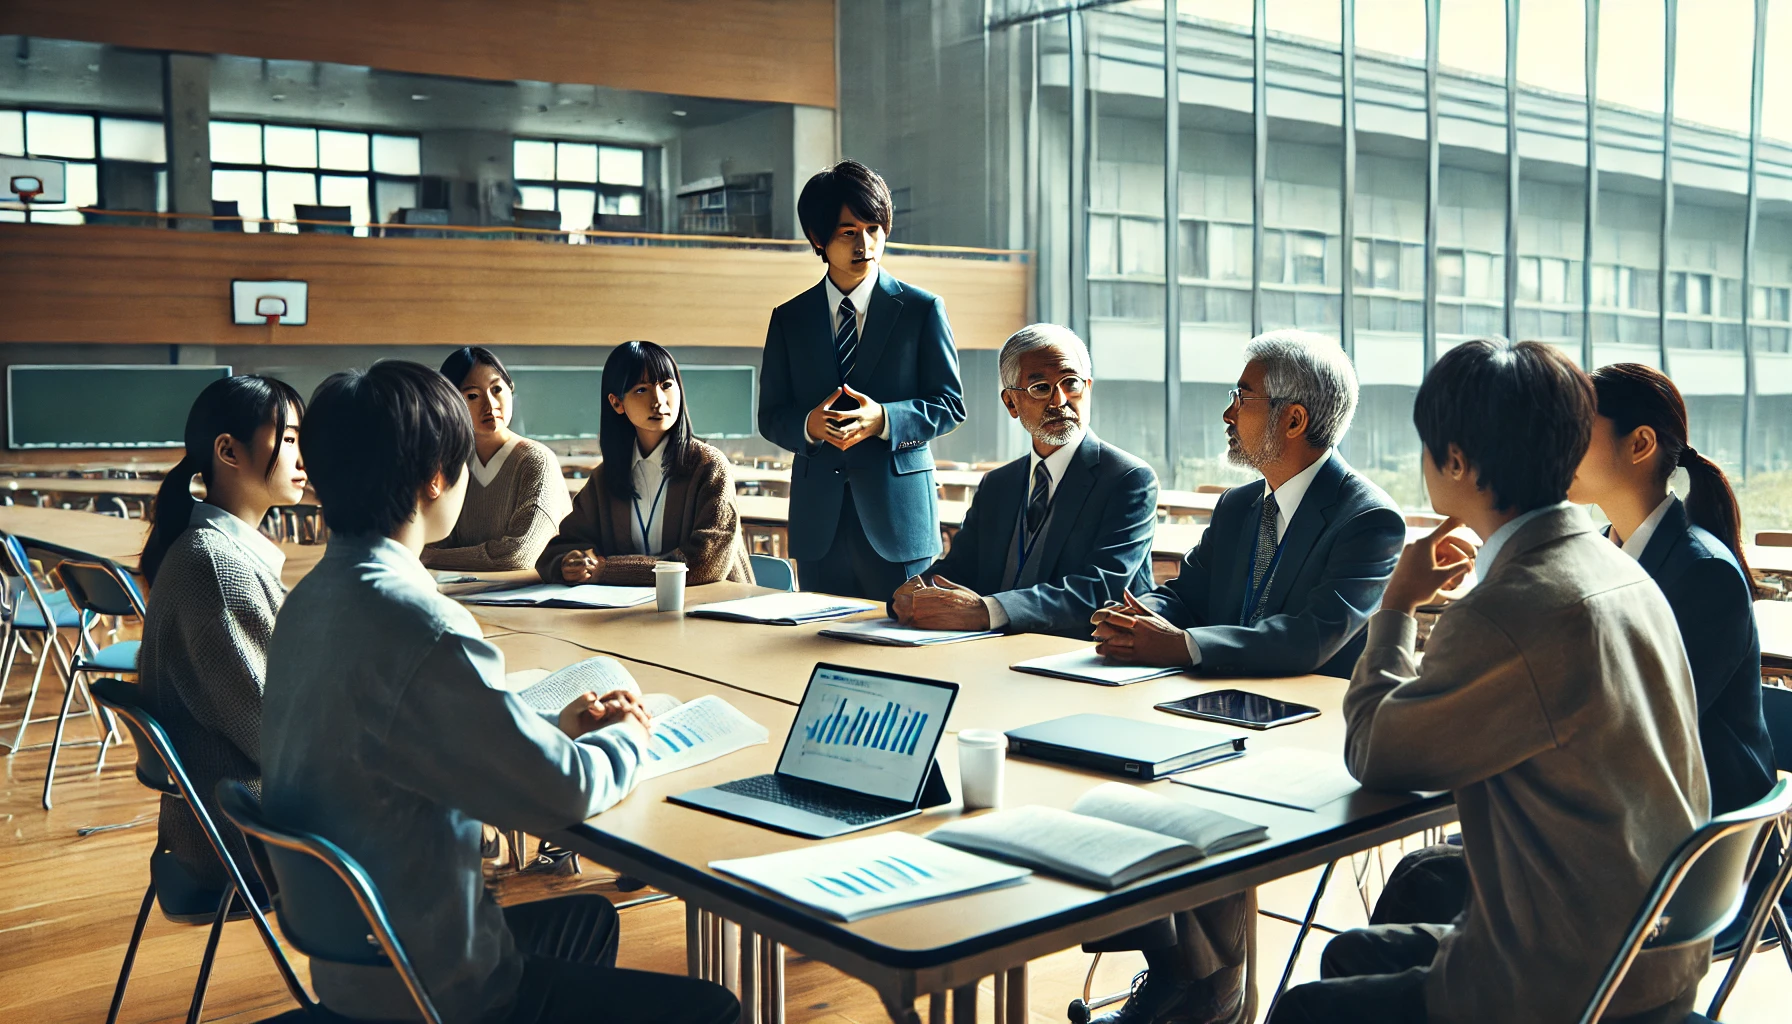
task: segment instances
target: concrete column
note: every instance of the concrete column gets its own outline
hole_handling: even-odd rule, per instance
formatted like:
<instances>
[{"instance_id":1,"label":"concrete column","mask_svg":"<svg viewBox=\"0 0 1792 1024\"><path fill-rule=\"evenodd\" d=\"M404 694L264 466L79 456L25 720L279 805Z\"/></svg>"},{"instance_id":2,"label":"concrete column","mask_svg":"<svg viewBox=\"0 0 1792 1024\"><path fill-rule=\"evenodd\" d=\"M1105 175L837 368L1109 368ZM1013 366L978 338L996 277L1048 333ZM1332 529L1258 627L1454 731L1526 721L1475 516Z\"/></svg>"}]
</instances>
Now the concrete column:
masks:
<instances>
[{"instance_id":1,"label":"concrete column","mask_svg":"<svg viewBox=\"0 0 1792 1024\"><path fill-rule=\"evenodd\" d=\"M168 174L168 210L174 213L211 214L211 165L209 143L211 56L169 53L163 56L163 104ZM183 230L212 230L210 221L181 219L175 223Z\"/></svg>"}]
</instances>

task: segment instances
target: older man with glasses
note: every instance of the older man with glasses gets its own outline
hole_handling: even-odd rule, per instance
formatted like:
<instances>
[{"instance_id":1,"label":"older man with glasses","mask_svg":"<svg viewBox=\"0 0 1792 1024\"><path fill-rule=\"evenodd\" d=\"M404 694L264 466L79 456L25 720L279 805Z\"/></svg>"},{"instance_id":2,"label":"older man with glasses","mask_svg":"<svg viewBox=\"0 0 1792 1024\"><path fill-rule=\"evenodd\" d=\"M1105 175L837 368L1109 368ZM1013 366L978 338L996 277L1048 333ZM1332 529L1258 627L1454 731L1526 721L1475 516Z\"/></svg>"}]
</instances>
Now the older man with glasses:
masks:
<instances>
[{"instance_id":1,"label":"older man with glasses","mask_svg":"<svg viewBox=\"0 0 1792 1024\"><path fill-rule=\"evenodd\" d=\"M1335 449L1352 419L1359 392L1354 370L1335 340L1306 332L1276 331L1254 338L1246 348L1246 363L1225 413L1229 459L1264 477L1223 493L1197 546L1183 557L1178 577L1152 591L1093 614L1098 650L1117 661L1183 667L1214 677L1326 675L1349 677L1365 645L1364 626L1381 599L1404 544L1404 516L1386 493L1353 471ZM1256 899L1254 891L1228 897L1086 947L1091 952L1143 950L1147 964L1124 1008L1096 1020L1096 1024L1208 1024L1255 1019L1254 963Z\"/></svg>"},{"instance_id":2,"label":"older man with glasses","mask_svg":"<svg viewBox=\"0 0 1792 1024\"><path fill-rule=\"evenodd\" d=\"M1086 426L1086 407L1094 386L1088 349L1074 332L1051 324L1035 324L1019 330L1006 341L999 357L1002 404L1031 437L1027 455L986 474L949 554L897 590L890 611L902 623L920 628L1052 633L1086 640L1090 634L1090 616L1100 607L1121 599L1127 588L1151 587L1149 556L1155 521L1157 479L1148 464L1096 437Z\"/></svg>"}]
</instances>

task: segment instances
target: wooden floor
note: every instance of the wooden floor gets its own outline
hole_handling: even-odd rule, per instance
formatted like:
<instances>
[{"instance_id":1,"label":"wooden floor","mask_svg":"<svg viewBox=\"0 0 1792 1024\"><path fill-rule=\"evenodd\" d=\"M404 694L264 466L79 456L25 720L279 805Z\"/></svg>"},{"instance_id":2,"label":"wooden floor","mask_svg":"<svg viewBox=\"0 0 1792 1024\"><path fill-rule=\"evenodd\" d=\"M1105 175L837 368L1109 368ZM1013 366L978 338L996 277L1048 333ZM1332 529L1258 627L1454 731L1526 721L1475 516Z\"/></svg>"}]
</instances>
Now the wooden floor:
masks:
<instances>
[{"instance_id":1,"label":"wooden floor","mask_svg":"<svg viewBox=\"0 0 1792 1024\"><path fill-rule=\"evenodd\" d=\"M43 811L38 803L47 755L31 750L0 759L0 820L7 838L0 842L0 1022L102 1021L147 879L147 860L154 841L155 797L132 779L133 751L115 748L102 774L93 774L94 750L89 747L67 751L59 768L54 811ZM206 929L173 924L152 913L120 1020L127 1022L173 1022L184 1018ZM256 1021L292 1008L251 923L227 925L206 1003L206 1020ZM868 987L791 952L787 980L788 1020L832 1024L881 1024L888 1019ZM685 964L683 906L675 901L624 909L620 964L635 968L682 973ZM1727 1021L1782 1021L1792 1000L1792 975L1778 952L1756 957L1723 1018ZM1033 962L1030 995L1031 1024L1062 1024L1068 1002L1080 994L1090 958L1074 949ZM589 864L583 875L569 880L527 876L502 880L497 887L501 902L527 901L570 887L589 887L621 901L644 895L615 893L611 875ZM1294 927L1266 918L1261 921L1259 989L1265 1011L1293 938ZM1364 923L1364 908L1348 871L1340 866L1319 920L1339 928ZM1298 917L1311 897L1317 871L1265 887L1263 908ZM1140 964L1138 956L1104 957L1094 985L1097 993L1122 990ZM0 703L0 722L17 722L29 677L22 665ZM1316 933L1295 971L1296 982L1314 977L1323 933ZM1380 859L1360 858L1375 891L1382 866L1392 868L1400 849L1390 846ZM139 827L78 837L76 828L145 818ZM60 698L59 686L47 680L38 713L47 713ZM84 719L70 728L76 739L93 735ZM48 726L33 727L27 742L48 738ZM295 967L306 977L302 957L292 952ZM1705 983L1707 997L1718 980L1715 971ZM989 988L986 981L983 1014L989 1014Z\"/></svg>"}]
</instances>

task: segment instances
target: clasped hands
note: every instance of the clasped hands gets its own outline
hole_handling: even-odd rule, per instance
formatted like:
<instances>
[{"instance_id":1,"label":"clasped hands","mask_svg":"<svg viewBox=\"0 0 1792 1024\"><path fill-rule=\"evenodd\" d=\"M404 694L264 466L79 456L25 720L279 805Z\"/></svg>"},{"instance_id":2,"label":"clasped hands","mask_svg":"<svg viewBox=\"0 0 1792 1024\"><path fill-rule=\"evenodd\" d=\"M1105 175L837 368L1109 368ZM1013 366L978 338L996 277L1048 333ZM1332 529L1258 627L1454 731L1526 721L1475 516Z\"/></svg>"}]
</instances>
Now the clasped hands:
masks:
<instances>
[{"instance_id":1,"label":"clasped hands","mask_svg":"<svg viewBox=\"0 0 1792 1024\"><path fill-rule=\"evenodd\" d=\"M563 708L558 717L559 729L569 737L575 739L590 732L614 726L622 728L643 745L647 742L651 718L639 696L629 690L617 689L600 696L594 691L580 695Z\"/></svg>"},{"instance_id":2,"label":"clasped hands","mask_svg":"<svg viewBox=\"0 0 1792 1024\"><path fill-rule=\"evenodd\" d=\"M1097 653L1116 662L1147 665L1172 666L1188 665L1191 661L1185 632L1143 605L1128 590L1123 592L1123 601L1097 609L1090 619L1094 628L1094 639L1098 641Z\"/></svg>"},{"instance_id":3,"label":"clasped hands","mask_svg":"<svg viewBox=\"0 0 1792 1024\"><path fill-rule=\"evenodd\" d=\"M882 435L886 420L883 406L873 399L855 390L848 384L834 390L824 401L809 413L805 425L808 436L844 451L868 438ZM860 404L856 409L834 409L829 407L842 396L854 397Z\"/></svg>"},{"instance_id":4,"label":"clasped hands","mask_svg":"<svg viewBox=\"0 0 1792 1024\"><path fill-rule=\"evenodd\" d=\"M936 574L931 585L919 574L906 582L893 594L892 605L897 621L904 626L922 629L975 631L987 630L991 627L988 607L977 593Z\"/></svg>"},{"instance_id":5,"label":"clasped hands","mask_svg":"<svg viewBox=\"0 0 1792 1024\"><path fill-rule=\"evenodd\" d=\"M605 559L593 549L571 551L562 557L560 571L563 581L569 584L579 584L589 582L601 577Z\"/></svg>"}]
</instances>

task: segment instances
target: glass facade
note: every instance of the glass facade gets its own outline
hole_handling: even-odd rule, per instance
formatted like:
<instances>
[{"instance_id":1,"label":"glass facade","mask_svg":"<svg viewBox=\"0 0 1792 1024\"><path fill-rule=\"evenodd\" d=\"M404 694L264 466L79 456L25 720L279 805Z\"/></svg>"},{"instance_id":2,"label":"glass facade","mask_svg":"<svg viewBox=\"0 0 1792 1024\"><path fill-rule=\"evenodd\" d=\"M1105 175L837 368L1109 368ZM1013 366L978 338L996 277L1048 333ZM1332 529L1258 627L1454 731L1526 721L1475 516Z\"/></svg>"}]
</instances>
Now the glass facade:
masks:
<instances>
[{"instance_id":1,"label":"glass facade","mask_svg":"<svg viewBox=\"0 0 1792 1024\"><path fill-rule=\"evenodd\" d=\"M1587 367L1632 360L1665 368L1688 399L1694 445L1739 479L1749 530L1792 522L1792 70L1766 58L1792 47L1792 0L1140 0L1066 4L1013 0L992 4L991 47L1034 49L1024 102L1009 104L1010 140L1028 168L1027 243L1038 250L1037 314L1086 333L1101 381L1093 421L1104 437L1152 461L1170 486L1231 482L1219 415L1250 335L1294 326L1336 337L1355 360L1364 390L1345 455L1408 506L1425 505L1410 414L1416 387L1437 355L1463 339L1491 334L1552 342ZM1173 60L1176 103L1167 102L1165 65Z\"/></svg>"}]
</instances>

